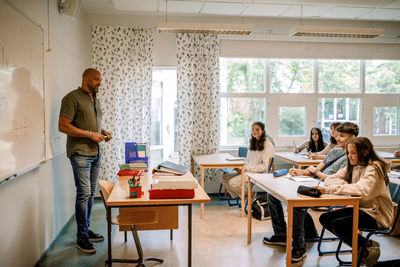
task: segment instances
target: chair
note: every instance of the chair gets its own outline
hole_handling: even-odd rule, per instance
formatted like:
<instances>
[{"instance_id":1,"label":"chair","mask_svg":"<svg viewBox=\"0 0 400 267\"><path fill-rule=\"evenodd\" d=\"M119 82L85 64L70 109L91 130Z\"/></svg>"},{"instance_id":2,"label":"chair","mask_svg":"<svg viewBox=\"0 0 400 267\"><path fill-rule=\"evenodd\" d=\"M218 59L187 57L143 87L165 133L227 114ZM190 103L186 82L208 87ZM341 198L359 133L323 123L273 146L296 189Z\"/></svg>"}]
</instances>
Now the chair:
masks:
<instances>
[{"instance_id":1,"label":"chair","mask_svg":"<svg viewBox=\"0 0 400 267\"><path fill-rule=\"evenodd\" d=\"M228 205L231 206L238 205L240 208L239 199L241 198L236 198L236 204L229 202L233 199L228 195L228 197L223 197L221 196L222 192L222 182L219 187L218 196L220 200L228 200ZM239 147L238 150L238 157L240 157L244 158L247 156L248 148L246 147ZM230 168L223 168L219 169L223 172L223 175L234 171L234 169Z\"/></svg>"},{"instance_id":2,"label":"chair","mask_svg":"<svg viewBox=\"0 0 400 267\"><path fill-rule=\"evenodd\" d=\"M268 173L272 173L271 172L273 169L274 157L271 157L269 161L268 170L267 174ZM245 213L247 214L248 198L246 200L245 209Z\"/></svg>"},{"instance_id":3,"label":"chair","mask_svg":"<svg viewBox=\"0 0 400 267\"><path fill-rule=\"evenodd\" d=\"M149 257L143 258L143 252L138 234L135 226L150 224L154 224L158 222L158 218L157 214L153 211L139 211L135 212L120 214L116 215L111 218L111 223L115 225L130 226L133 236L138 254L139 258L137 259L111 259L112 262L114 262L139 263L135 266L146 266L145 263L147 261L155 261L163 264L163 259L153 257ZM104 180L100 180L98 181L100 188L100 193L102 197L105 208L108 208L106 203L111 192L114 186L111 182Z\"/></svg>"},{"instance_id":4,"label":"chair","mask_svg":"<svg viewBox=\"0 0 400 267\"><path fill-rule=\"evenodd\" d=\"M378 228L374 229L366 228L359 228L360 231L368 233L365 238L366 238L358 257L357 266L358 267L361 265L362 256L364 253L367 247L368 242L371 236L374 235L380 234L381 235L390 235L393 231L394 230L399 218L400 212L400 207L399 209L400 201L399 199L397 202L397 211L395 215L395 218L392 225L387 228ZM339 257L339 253L341 246L343 242L344 241L340 240L336 251L336 257L339 262L340 265L351 265L351 262L342 261Z\"/></svg>"}]
</instances>

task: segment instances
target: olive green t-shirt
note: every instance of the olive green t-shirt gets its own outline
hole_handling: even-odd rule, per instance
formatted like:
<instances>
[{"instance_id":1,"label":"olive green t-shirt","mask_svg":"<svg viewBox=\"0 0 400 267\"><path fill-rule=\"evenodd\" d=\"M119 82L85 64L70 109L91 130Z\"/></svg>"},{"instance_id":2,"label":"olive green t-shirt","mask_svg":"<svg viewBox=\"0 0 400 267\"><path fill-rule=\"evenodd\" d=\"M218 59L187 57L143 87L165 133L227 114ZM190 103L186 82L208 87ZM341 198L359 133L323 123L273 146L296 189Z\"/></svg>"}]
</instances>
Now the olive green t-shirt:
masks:
<instances>
[{"instance_id":1,"label":"olive green t-shirt","mask_svg":"<svg viewBox=\"0 0 400 267\"><path fill-rule=\"evenodd\" d=\"M89 93L85 91L80 87L79 88L70 92L62 99L60 112L60 116L62 116L72 120L71 124L80 129L95 132L101 132L102 111L100 104L96 97L92 103ZM101 148L99 143L93 141L87 137L82 138L80 137L73 137L68 135L66 144L67 156L70 157L75 153L84 156L96 156L101 154Z\"/></svg>"}]
</instances>

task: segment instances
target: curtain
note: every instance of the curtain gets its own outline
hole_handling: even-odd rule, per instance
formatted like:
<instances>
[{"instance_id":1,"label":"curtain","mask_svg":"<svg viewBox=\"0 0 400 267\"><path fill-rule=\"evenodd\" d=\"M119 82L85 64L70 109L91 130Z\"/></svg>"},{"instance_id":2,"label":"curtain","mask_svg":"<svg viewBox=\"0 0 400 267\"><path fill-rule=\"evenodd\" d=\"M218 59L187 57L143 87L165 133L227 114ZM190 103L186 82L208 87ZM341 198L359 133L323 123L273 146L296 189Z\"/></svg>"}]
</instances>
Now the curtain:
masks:
<instances>
[{"instance_id":1,"label":"curtain","mask_svg":"<svg viewBox=\"0 0 400 267\"><path fill-rule=\"evenodd\" d=\"M110 131L113 135L113 139L107 143L102 143L103 151L103 157L101 175L102 179L116 181L119 168L118 164L124 163L125 142L141 142L150 143L152 75L153 59L152 55L153 45L153 30L149 29L112 26L102 26L94 25L92 29L92 53L93 67L99 70L102 76L102 83L98 95L103 111L103 117L102 128Z\"/></svg>"},{"instance_id":2,"label":"curtain","mask_svg":"<svg viewBox=\"0 0 400 267\"><path fill-rule=\"evenodd\" d=\"M219 43L217 35L201 34L177 34L177 74L178 94L177 98L178 112L178 147L180 163L186 166L190 166L190 158L191 154L209 153L217 152L218 146L219 104Z\"/></svg>"}]
</instances>

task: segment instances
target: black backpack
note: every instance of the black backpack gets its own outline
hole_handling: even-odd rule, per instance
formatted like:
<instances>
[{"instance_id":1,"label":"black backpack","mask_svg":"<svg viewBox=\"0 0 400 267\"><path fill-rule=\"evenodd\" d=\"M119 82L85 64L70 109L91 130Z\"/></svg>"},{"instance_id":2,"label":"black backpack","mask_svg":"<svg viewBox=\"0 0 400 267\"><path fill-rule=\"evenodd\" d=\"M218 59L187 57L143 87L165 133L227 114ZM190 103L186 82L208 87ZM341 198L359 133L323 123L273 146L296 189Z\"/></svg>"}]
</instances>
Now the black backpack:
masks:
<instances>
[{"instance_id":1,"label":"black backpack","mask_svg":"<svg viewBox=\"0 0 400 267\"><path fill-rule=\"evenodd\" d=\"M265 220L270 219L270 214L268 204L268 196L267 194L257 197L252 203L252 217L253 217L259 220Z\"/></svg>"}]
</instances>

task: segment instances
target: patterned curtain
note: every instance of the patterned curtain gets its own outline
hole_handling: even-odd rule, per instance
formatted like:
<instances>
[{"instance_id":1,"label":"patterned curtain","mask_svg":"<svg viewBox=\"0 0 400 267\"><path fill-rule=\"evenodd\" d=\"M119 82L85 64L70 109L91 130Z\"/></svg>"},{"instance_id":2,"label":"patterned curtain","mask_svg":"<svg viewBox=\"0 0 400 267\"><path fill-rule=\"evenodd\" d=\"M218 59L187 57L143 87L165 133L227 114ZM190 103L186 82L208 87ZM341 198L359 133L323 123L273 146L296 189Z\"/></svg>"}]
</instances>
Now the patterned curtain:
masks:
<instances>
[{"instance_id":1,"label":"patterned curtain","mask_svg":"<svg viewBox=\"0 0 400 267\"><path fill-rule=\"evenodd\" d=\"M103 144L103 157L101 178L115 182L117 176L118 164L124 163L124 142L143 142L150 143L151 109L151 96L153 59L152 55L153 43L153 30L148 29L112 26L97 26L92 26L92 51L93 67L99 70L102 76L102 84L98 96L103 108L103 129L109 130L113 135L112 141Z\"/></svg>"},{"instance_id":2,"label":"patterned curtain","mask_svg":"<svg viewBox=\"0 0 400 267\"><path fill-rule=\"evenodd\" d=\"M211 153L216 152L218 148L219 103L219 43L217 35L201 34L177 34L177 59L178 63L177 67L178 101L178 147L180 163L190 167L190 154Z\"/></svg>"}]
</instances>

